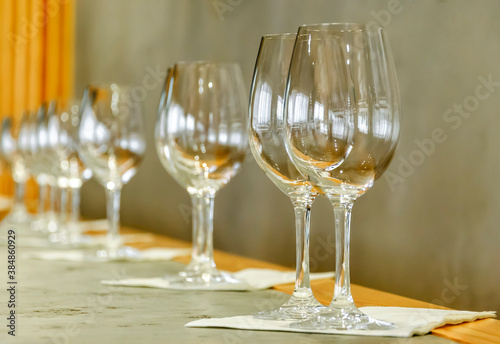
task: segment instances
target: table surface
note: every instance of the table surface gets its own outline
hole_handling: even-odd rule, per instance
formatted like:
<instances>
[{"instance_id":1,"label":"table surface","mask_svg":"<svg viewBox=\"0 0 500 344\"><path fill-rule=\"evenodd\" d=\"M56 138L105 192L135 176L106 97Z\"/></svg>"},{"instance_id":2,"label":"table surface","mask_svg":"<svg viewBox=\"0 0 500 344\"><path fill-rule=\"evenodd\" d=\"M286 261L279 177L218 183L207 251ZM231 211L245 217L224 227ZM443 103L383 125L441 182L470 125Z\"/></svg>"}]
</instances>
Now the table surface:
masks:
<instances>
[{"instance_id":1,"label":"table surface","mask_svg":"<svg viewBox=\"0 0 500 344\"><path fill-rule=\"evenodd\" d=\"M488 319L457 325L438 328L428 335L409 338L367 337L235 330L225 329L185 328L184 324L193 320L206 317L221 317L256 313L263 305L271 303L278 305L285 301L293 290L293 284L277 286L272 290L249 292L223 292L181 291L146 288L112 287L99 284L99 280L129 277L153 277L178 272L190 257L182 257L168 262L98 263L52 262L22 259L22 253L35 249L20 247L18 251L17 277L18 283L17 300L17 338L10 337L4 324L0 332L0 343L44 344L81 343L249 343L387 343L410 344L427 343L500 343L500 321ZM360 286L352 285L352 291L357 306L392 306L441 308L435 305ZM234 271L250 267L289 270L282 266L222 252L216 250L215 259L218 267L225 270ZM159 247L190 247L189 243L153 234L144 234L144 241L130 245L138 248ZM319 301L328 305L333 291L333 280L312 281L312 287ZM4 287L6 284L6 252L4 246L0 251L0 269ZM1 315L7 314L7 296L3 291L0 302ZM143 233L132 229L122 229L128 233Z\"/></svg>"}]
</instances>

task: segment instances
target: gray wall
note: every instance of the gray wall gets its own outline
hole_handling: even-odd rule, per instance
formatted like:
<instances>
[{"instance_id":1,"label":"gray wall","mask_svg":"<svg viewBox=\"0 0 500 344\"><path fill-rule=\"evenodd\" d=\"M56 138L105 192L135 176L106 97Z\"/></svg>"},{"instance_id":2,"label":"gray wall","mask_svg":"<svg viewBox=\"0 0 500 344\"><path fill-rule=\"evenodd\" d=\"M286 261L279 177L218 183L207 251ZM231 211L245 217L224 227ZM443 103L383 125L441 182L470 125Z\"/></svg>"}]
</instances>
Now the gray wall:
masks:
<instances>
[{"instance_id":1,"label":"gray wall","mask_svg":"<svg viewBox=\"0 0 500 344\"><path fill-rule=\"evenodd\" d=\"M157 68L163 71L176 60L213 59L240 62L249 88L260 36L271 32L295 32L298 24L320 22L345 22L378 20L385 26L391 41L399 78L404 114L400 146L389 170L368 193L356 202L353 215L352 236L352 281L360 284L456 308L500 311L500 264L499 193L500 141L500 86L496 84L476 90L482 77L500 81L500 1L416 1L402 0L396 8L388 5L394 1L212 0L79 0L77 11L77 93L81 92L87 83L116 81L142 85L144 92L149 150L137 175L123 190L122 220L124 224L163 233L178 238L190 240L189 199L187 193L166 173L158 161L154 147L153 133L161 86L143 78ZM292 206L288 199L265 177L250 155L241 172L216 198L215 215L215 248L294 266L294 235ZM333 269L333 214L327 202L321 199L315 202L312 223L312 265L315 270ZM90 217L104 217L104 191L91 181L83 189L83 214ZM217 14L216 5L226 4L224 13ZM463 103L470 110L459 110Z\"/></svg>"}]
</instances>

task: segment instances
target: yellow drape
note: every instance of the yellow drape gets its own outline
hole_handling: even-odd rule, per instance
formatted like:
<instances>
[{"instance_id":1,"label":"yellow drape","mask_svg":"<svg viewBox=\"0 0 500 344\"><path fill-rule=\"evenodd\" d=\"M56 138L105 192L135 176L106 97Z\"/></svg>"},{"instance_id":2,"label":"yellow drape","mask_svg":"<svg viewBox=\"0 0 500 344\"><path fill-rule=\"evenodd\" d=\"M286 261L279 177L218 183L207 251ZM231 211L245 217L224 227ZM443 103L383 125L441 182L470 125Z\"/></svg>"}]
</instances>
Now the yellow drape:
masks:
<instances>
[{"instance_id":1,"label":"yellow drape","mask_svg":"<svg viewBox=\"0 0 500 344\"><path fill-rule=\"evenodd\" d=\"M73 94L74 64L74 0L0 0L0 118L12 116L17 126L24 111L36 111L42 101L63 100L71 98ZM0 194L9 194L13 193L13 185L10 173L3 168L0 174ZM27 195L31 198L36 197L36 189L31 181L27 190Z\"/></svg>"}]
</instances>

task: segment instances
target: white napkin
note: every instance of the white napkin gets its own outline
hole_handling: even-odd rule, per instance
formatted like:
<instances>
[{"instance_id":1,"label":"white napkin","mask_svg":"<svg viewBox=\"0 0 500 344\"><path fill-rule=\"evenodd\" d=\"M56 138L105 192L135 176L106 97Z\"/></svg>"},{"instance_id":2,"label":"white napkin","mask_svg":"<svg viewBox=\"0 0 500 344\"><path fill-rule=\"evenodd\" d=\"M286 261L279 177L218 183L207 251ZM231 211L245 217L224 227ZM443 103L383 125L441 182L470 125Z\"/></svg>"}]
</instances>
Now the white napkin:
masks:
<instances>
[{"instance_id":1,"label":"white napkin","mask_svg":"<svg viewBox=\"0 0 500 344\"><path fill-rule=\"evenodd\" d=\"M221 318L202 319L191 322L185 325L187 327L208 327L277 331L317 333L374 336L409 337L416 335L423 335L438 327L448 324L457 324L469 321L496 316L496 312L476 312L449 310L416 308L393 307L363 307L359 309L364 313L378 320L383 320L393 323L396 327L389 330L351 330L347 331L331 330L307 330L292 328L289 326L292 321L274 321L257 319L252 316L240 316Z\"/></svg>"},{"instance_id":2,"label":"white napkin","mask_svg":"<svg viewBox=\"0 0 500 344\"><path fill-rule=\"evenodd\" d=\"M78 250L58 250L56 251L48 251L30 252L23 254L23 258L55 261L66 261L79 262L88 261L89 252ZM143 261L166 260L170 260L176 257L190 255L191 251L190 249L171 248L150 248L152 249L138 250L141 255L139 259L128 259L132 261Z\"/></svg>"},{"instance_id":3,"label":"white napkin","mask_svg":"<svg viewBox=\"0 0 500 344\"><path fill-rule=\"evenodd\" d=\"M185 284L174 284L162 277L150 278L137 278L117 280L106 280L100 282L103 284L135 287L147 287L165 289L188 290L220 290L243 291L262 290L277 285L295 282L295 272L287 271L279 271L268 269L263 269L249 268L233 273L229 273L232 277L240 282L234 283L222 283L203 285L201 286ZM330 278L334 276L334 272L325 272L323 273L311 273L310 280Z\"/></svg>"}]
</instances>

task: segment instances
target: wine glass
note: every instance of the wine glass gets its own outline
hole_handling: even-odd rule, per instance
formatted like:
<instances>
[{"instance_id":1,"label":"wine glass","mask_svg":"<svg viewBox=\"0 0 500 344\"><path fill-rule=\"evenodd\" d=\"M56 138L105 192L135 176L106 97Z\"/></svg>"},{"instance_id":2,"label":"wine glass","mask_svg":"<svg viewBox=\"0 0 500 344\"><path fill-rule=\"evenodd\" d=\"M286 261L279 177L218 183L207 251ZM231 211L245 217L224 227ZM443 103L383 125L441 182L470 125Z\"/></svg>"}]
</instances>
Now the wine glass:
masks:
<instances>
[{"instance_id":1,"label":"wine glass","mask_svg":"<svg viewBox=\"0 0 500 344\"><path fill-rule=\"evenodd\" d=\"M48 149L46 154L52 162L52 174L56 177L57 185L61 191L60 207L59 208L60 229L57 236L54 235L52 241L65 245L77 246L81 244L88 244L90 240L82 236L78 227L80 198L80 190L84 180L90 179L91 174L90 170L84 166L78 154L76 141L79 122L79 103L75 100L60 100L57 105L56 111L49 115L47 130L48 136ZM71 205L69 215L67 210L68 200L71 195Z\"/></svg>"},{"instance_id":2,"label":"wine glass","mask_svg":"<svg viewBox=\"0 0 500 344\"><path fill-rule=\"evenodd\" d=\"M45 112L39 112L36 121L36 143L38 154L35 159L45 176L47 183L50 187L50 199L49 210L46 215L45 224L43 220L39 225L44 225L49 234L49 242L60 244L67 241L67 231L64 214L64 208L67 203L67 194L65 189L66 183L66 179L62 172L57 153L57 147L59 144L59 127L60 125L57 113L57 101L51 101L47 107Z\"/></svg>"},{"instance_id":3,"label":"wine glass","mask_svg":"<svg viewBox=\"0 0 500 344\"><path fill-rule=\"evenodd\" d=\"M60 139L58 148L61 167L67 181L67 187L70 197L70 207L67 226L68 228L69 242L74 245L87 244L90 242L89 238L82 236L80 228L78 224L80 220L80 202L81 188L84 182L91 178L92 174L91 170L84 164L78 152L77 137L80 120L80 102L76 100L62 102L59 119L61 123L59 135Z\"/></svg>"},{"instance_id":4,"label":"wine glass","mask_svg":"<svg viewBox=\"0 0 500 344\"><path fill-rule=\"evenodd\" d=\"M318 24L299 27L289 73L285 114L286 122L286 146L292 160L299 171L331 201L334 210L336 235L336 279L333 299L327 310L308 320L290 325L301 329L373 330L393 328L393 324L373 319L362 313L354 304L350 289L349 248L351 211L354 201L366 192L382 174L391 161L399 138L399 118L400 108L398 87L389 45L381 28L375 25L366 26L361 24ZM339 152L347 153L340 163L330 159Z\"/></svg>"},{"instance_id":5,"label":"wine glass","mask_svg":"<svg viewBox=\"0 0 500 344\"><path fill-rule=\"evenodd\" d=\"M138 251L129 247L122 246L119 229L120 194L122 188L135 174L146 148L146 144L143 131L143 121L140 102L133 96L132 87L114 84L99 86L89 86L85 91L81 107L81 117L78 132L78 151L84 163L92 172L94 177L105 187L107 199L107 214L109 227L105 249L99 250L94 258L103 261L126 259L139 259L140 255Z\"/></svg>"},{"instance_id":6,"label":"wine glass","mask_svg":"<svg viewBox=\"0 0 500 344\"><path fill-rule=\"evenodd\" d=\"M312 186L297 170L289 158L285 147L284 105L286 82L296 34L271 34L262 37L255 67L250 95L248 130L250 138L250 147L256 161L273 183L290 198L294 207L296 230L296 279L294 291L289 300L278 308L270 311L263 311L257 314L257 318L272 320L294 320L308 318L326 308L315 299L311 289L309 274L309 246L310 210L317 193Z\"/></svg>"},{"instance_id":7,"label":"wine glass","mask_svg":"<svg viewBox=\"0 0 500 344\"><path fill-rule=\"evenodd\" d=\"M38 197L38 210L35 218L31 225L34 230L46 232L49 221L49 214L46 210L46 206L50 176L48 175L42 158L40 140L40 132L45 132L42 127L48 108L48 104L42 104L36 113L30 119L30 137L31 167L31 172L38 185L39 190Z\"/></svg>"},{"instance_id":8,"label":"wine glass","mask_svg":"<svg viewBox=\"0 0 500 344\"><path fill-rule=\"evenodd\" d=\"M32 216L30 227L34 232L38 232L40 234L44 234L45 215L44 208L46 197L45 191L46 181L45 176L38 163L38 157L40 153L37 148L36 127L36 119L42 109L42 106L38 112L25 112L21 118L17 143L17 148L18 152L22 157L24 161L24 166L28 174L32 176L37 182L39 186L39 196L38 213L36 216Z\"/></svg>"},{"instance_id":9,"label":"wine glass","mask_svg":"<svg viewBox=\"0 0 500 344\"><path fill-rule=\"evenodd\" d=\"M213 257L213 222L214 200L216 193L236 175L240 168L246 152L248 142L245 128L246 98L240 67L234 63L202 62L179 62L168 70L165 87L161 97L155 135L157 151L161 162L166 170L182 187L186 188L191 197L193 212L193 245L191 262L172 282L180 285L205 286L221 283L235 283L239 282L228 274L220 272L216 267Z\"/></svg>"},{"instance_id":10,"label":"wine glass","mask_svg":"<svg viewBox=\"0 0 500 344\"><path fill-rule=\"evenodd\" d=\"M19 139L19 132L24 133L19 127L17 130L17 135L14 134L13 122L10 117L5 117L2 121L0 129L0 155L2 159L11 169L15 185L14 203L8 215L2 221L2 225L15 225L19 230L29 227L32 218L27 210L24 202L25 188L25 184L29 176L24 157L19 147L20 142L22 147L25 142L25 135L21 135L21 142Z\"/></svg>"},{"instance_id":11,"label":"wine glass","mask_svg":"<svg viewBox=\"0 0 500 344\"><path fill-rule=\"evenodd\" d=\"M57 103L54 103L54 109L47 114L45 125L47 132L47 143L41 153L47 158L47 166L49 169L49 173L56 182L52 187L56 196L51 199L53 207L54 223L55 225L49 238L52 242L62 244L68 244L69 237L67 227L66 220L67 190L67 179L62 167L60 160L61 152L61 146L66 146L68 143L62 134L60 114L58 112Z\"/></svg>"}]
</instances>

